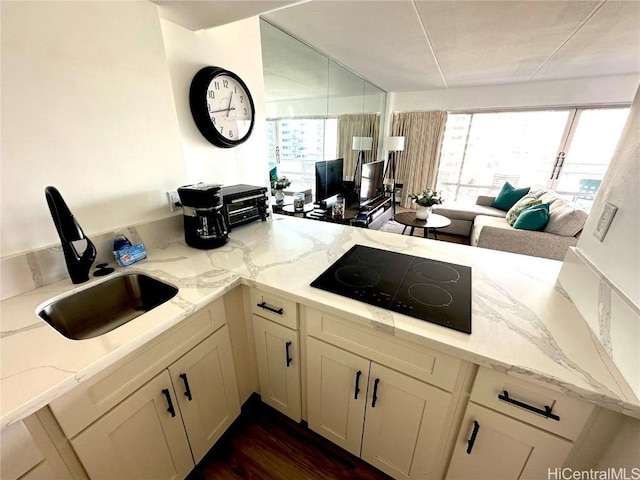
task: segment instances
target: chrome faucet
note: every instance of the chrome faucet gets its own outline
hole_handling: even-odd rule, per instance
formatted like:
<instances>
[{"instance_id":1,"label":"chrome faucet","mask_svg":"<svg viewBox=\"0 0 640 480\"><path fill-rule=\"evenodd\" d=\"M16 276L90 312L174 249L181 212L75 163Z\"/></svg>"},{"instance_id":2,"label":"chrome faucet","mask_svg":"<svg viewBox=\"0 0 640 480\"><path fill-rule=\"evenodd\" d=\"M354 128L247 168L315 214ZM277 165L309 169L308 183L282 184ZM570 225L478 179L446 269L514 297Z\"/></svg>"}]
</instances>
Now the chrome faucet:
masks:
<instances>
[{"instance_id":1,"label":"chrome faucet","mask_svg":"<svg viewBox=\"0 0 640 480\"><path fill-rule=\"evenodd\" d=\"M74 284L83 283L89 279L89 272L97 254L95 246L85 234L69 209L59 191L54 186L49 186L45 188L45 196L56 228L60 238L69 275ZM82 254L79 254L73 242L81 241L82 240L86 241L86 246Z\"/></svg>"}]
</instances>

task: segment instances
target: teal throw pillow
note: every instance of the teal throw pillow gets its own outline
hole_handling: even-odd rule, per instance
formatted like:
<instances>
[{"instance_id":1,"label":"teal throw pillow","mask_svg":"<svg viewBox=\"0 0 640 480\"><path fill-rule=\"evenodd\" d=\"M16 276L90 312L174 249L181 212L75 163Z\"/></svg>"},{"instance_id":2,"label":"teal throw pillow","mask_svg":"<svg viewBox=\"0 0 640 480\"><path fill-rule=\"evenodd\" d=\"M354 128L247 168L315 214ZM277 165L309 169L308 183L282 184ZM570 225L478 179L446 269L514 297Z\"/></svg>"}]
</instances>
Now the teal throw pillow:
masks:
<instances>
[{"instance_id":1,"label":"teal throw pillow","mask_svg":"<svg viewBox=\"0 0 640 480\"><path fill-rule=\"evenodd\" d=\"M517 189L508 182L506 182L494 200L492 206L501 210L507 211L519 200L529 192L530 187Z\"/></svg>"},{"instance_id":2,"label":"teal throw pillow","mask_svg":"<svg viewBox=\"0 0 640 480\"><path fill-rule=\"evenodd\" d=\"M540 231L545 227L549 220L549 203L536 205L529 208L520 213L513 226L513 228L518 229Z\"/></svg>"}]
</instances>

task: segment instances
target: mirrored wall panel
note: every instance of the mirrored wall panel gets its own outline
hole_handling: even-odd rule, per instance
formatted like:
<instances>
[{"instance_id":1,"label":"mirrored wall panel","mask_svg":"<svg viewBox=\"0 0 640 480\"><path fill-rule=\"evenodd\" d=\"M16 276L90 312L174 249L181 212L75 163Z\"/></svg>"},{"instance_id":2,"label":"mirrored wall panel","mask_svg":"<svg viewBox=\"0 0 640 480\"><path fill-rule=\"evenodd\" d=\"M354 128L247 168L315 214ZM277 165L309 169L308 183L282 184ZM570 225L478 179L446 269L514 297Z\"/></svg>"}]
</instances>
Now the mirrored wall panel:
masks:
<instances>
[{"instance_id":1,"label":"mirrored wall panel","mask_svg":"<svg viewBox=\"0 0 640 480\"><path fill-rule=\"evenodd\" d=\"M386 93L328 57L265 21L261 19L261 31L270 168L272 176L285 176L294 183L290 188L298 190L315 188L315 162L323 160L344 158L343 178L347 180L353 179L359 153L367 163L381 158L381 138L386 100Z\"/></svg>"}]
</instances>

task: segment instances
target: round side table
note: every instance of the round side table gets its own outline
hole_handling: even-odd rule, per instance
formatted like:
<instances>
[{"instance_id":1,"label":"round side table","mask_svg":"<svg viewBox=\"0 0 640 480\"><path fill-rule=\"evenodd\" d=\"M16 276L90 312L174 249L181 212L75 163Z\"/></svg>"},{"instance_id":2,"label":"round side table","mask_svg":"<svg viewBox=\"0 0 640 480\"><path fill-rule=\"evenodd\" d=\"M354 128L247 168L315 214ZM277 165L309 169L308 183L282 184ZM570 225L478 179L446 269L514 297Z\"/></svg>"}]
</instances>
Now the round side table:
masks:
<instances>
[{"instance_id":1,"label":"round side table","mask_svg":"<svg viewBox=\"0 0 640 480\"><path fill-rule=\"evenodd\" d=\"M437 229L446 227L451 224L451 220L445 216L431 213L427 220L421 220L416 218L415 212L404 212L395 215L394 220L399 223L405 226L402 233L403 235L408 227L412 228L409 235L413 235L415 228L422 228L424 238L428 238L428 231L432 230L435 239L437 240Z\"/></svg>"}]
</instances>

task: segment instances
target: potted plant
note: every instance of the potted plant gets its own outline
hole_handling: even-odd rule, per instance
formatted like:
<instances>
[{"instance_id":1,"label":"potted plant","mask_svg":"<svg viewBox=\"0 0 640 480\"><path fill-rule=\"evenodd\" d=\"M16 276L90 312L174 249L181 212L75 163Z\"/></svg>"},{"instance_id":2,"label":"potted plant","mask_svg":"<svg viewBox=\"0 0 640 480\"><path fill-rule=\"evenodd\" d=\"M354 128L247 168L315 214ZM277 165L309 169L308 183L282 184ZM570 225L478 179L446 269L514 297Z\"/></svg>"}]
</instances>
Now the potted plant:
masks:
<instances>
[{"instance_id":1,"label":"potted plant","mask_svg":"<svg viewBox=\"0 0 640 480\"><path fill-rule=\"evenodd\" d=\"M410 194L409 197L418 205L418 209L416 212L416 219L426 220L431 212L433 206L436 205L442 204L443 200L438 192L430 189L426 189L419 193Z\"/></svg>"},{"instance_id":2,"label":"potted plant","mask_svg":"<svg viewBox=\"0 0 640 480\"><path fill-rule=\"evenodd\" d=\"M284 196L283 189L288 187L291 185L291 181L285 176L276 179L271 182L271 187L274 192L276 203L278 205L282 205L284 202Z\"/></svg>"}]
</instances>

